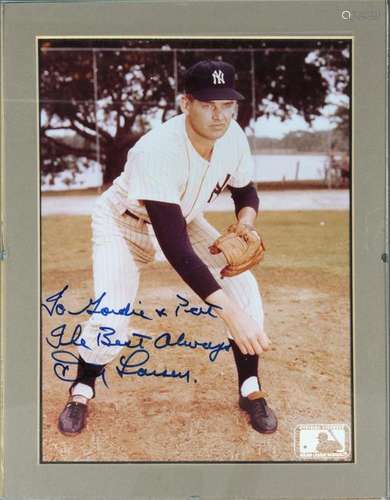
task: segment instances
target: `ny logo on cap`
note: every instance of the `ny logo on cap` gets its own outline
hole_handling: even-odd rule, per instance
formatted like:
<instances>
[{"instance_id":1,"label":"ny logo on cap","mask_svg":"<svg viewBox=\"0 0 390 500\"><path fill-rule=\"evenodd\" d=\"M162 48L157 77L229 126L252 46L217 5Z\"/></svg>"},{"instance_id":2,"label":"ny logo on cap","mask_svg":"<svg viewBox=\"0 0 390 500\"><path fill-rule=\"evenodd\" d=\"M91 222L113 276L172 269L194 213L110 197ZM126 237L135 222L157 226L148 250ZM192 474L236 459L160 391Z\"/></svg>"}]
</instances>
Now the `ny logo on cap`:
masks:
<instances>
[{"instance_id":1,"label":"ny logo on cap","mask_svg":"<svg viewBox=\"0 0 390 500\"><path fill-rule=\"evenodd\" d=\"M215 70L212 74L213 79L213 83L214 85L219 84L225 84L224 77L224 73L221 71L223 70Z\"/></svg>"}]
</instances>

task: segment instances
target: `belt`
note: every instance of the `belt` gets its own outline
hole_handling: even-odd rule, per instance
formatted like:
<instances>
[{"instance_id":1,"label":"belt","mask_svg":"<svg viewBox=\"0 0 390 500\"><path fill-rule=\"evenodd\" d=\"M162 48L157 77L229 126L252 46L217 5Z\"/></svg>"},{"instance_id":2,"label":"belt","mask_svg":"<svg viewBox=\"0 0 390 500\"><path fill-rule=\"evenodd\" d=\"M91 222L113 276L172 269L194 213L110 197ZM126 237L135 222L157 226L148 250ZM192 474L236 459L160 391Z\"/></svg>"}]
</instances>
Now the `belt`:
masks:
<instances>
[{"instance_id":1,"label":"belt","mask_svg":"<svg viewBox=\"0 0 390 500\"><path fill-rule=\"evenodd\" d=\"M128 210L127 211L126 209L125 214L137 220L141 220L146 223L149 224L151 224L152 223L144 219L142 219L133 213Z\"/></svg>"}]
</instances>

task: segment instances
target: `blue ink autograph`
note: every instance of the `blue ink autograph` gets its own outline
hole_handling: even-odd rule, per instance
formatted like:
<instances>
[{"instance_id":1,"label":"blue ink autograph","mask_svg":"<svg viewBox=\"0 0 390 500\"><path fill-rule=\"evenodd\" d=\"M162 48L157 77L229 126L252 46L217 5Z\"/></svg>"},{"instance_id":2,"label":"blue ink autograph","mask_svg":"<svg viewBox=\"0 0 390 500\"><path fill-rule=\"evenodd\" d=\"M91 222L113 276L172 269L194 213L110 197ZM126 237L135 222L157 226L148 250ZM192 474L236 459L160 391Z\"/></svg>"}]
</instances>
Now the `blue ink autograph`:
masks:
<instances>
[{"instance_id":1,"label":"blue ink autograph","mask_svg":"<svg viewBox=\"0 0 390 500\"><path fill-rule=\"evenodd\" d=\"M70 367L72 366L77 368L78 364L78 356L69 351L61 350L57 350L51 353L51 357L53 361L53 370L56 376L61 380L67 382L74 382L77 377L69 375ZM109 387L106 378L106 371L104 368L102 372L98 378L102 378L103 383L107 388Z\"/></svg>"},{"instance_id":2,"label":"blue ink autograph","mask_svg":"<svg viewBox=\"0 0 390 500\"><path fill-rule=\"evenodd\" d=\"M155 338L138 332L132 332L130 339L124 342L114 336L116 332L112 327L100 326L96 338L97 346L126 348L134 351L121 356L116 371L121 378L130 375L136 375L140 377L150 376L185 380L188 384L190 380L190 370L181 371L165 369L161 371L152 370L144 366L150 359L150 353L145 344L150 343L154 349L158 350L172 348L201 349L209 351L209 362L215 362L219 354L230 350L230 344L223 342L214 344L208 341L187 340L184 331L176 338L169 332L162 333ZM55 350L51 354L53 362L53 369L56 376L61 380L71 382L75 380L69 373L71 367L78 366L78 357L71 352L64 350L63 347L74 346L80 347L90 350L92 349L82 337L82 328L79 323L69 335L66 324L62 324L52 329L46 340L47 344ZM108 386L104 371L101 376L105 385Z\"/></svg>"},{"instance_id":3,"label":"blue ink autograph","mask_svg":"<svg viewBox=\"0 0 390 500\"><path fill-rule=\"evenodd\" d=\"M143 310L137 310L131 307L130 302L124 307L117 310L111 309L107 307L103 307L99 310L102 301L107 294L104 292L95 300L90 298L88 304L86 305L78 311L72 311L66 308L61 301L69 287L67 284L63 289L50 296L45 299L45 303L41 304L42 309L46 311L50 316L57 315L63 316L66 313L70 315L79 315L85 313L91 315L96 314L100 314L103 316L107 316L111 314L116 315L129 316L138 316L147 320L151 320L154 319L148 316Z\"/></svg>"},{"instance_id":4,"label":"blue ink autograph","mask_svg":"<svg viewBox=\"0 0 390 500\"><path fill-rule=\"evenodd\" d=\"M188 384L190 381L190 373L189 369L184 372L173 370L164 369L163 371L158 372L155 370L150 371L146 368L141 367L149 360L150 356L149 352L146 350L138 350L126 356L126 355L121 356L119 361L120 365L116 367L116 371L121 378L128 375L136 375L140 377L149 376L169 378L175 378L184 379Z\"/></svg>"},{"instance_id":5,"label":"blue ink autograph","mask_svg":"<svg viewBox=\"0 0 390 500\"><path fill-rule=\"evenodd\" d=\"M84 313L91 315L100 315L104 316L115 315L130 317L135 316L149 321L153 320L152 313L146 313L143 309L134 308L129 301L125 306L115 309L107 307L102 304L108 293L104 292L96 299L90 298L87 304L77 311L73 311L66 307L63 302L65 294L69 289L69 285L65 285L62 289L47 297L41 305L42 310L46 312L51 317L55 315L62 316L66 314L73 316L80 315ZM177 293L175 297L179 300L173 314L177 317L183 313L199 317L206 316L213 318L217 318L215 311L221 307L211 304L207 304L207 307L201 306L192 306L189 300ZM157 307L154 311L158 317L167 317L169 313L165 307Z\"/></svg>"},{"instance_id":6,"label":"blue ink autograph","mask_svg":"<svg viewBox=\"0 0 390 500\"><path fill-rule=\"evenodd\" d=\"M209 316L213 318L217 318L217 316L214 312L213 309L221 309L221 307L216 305L208 304L208 307L204 309L202 306L193 306L188 307L190 303L187 299L183 297L176 293L176 297L182 301L179 303L175 310L175 315L176 317L183 311L188 314L191 314L195 316L200 316L204 315Z\"/></svg>"},{"instance_id":7,"label":"blue ink autograph","mask_svg":"<svg viewBox=\"0 0 390 500\"><path fill-rule=\"evenodd\" d=\"M230 348L230 344L221 343L215 344L209 341L209 342L190 341L185 339L185 333L181 333L179 337L175 340L169 332L165 332L156 338L154 342L154 347L157 349L161 349L171 347L187 347L191 349L195 349L200 348L210 351L209 358L210 362L214 362L221 351L225 351L228 352Z\"/></svg>"},{"instance_id":8,"label":"blue ink autograph","mask_svg":"<svg viewBox=\"0 0 390 500\"><path fill-rule=\"evenodd\" d=\"M85 339L81 338L80 337L82 333L82 328L80 324L77 325L72 335L69 340L65 340L66 330L66 324L62 324L52 330L49 335L46 339L47 342L52 348L57 349L61 346L68 346L72 345L85 348L91 350L91 348L87 346Z\"/></svg>"},{"instance_id":9,"label":"blue ink autograph","mask_svg":"<svg viewBox=\"0 0 390 500\"><path fill-rule=\"evenodd\" d=\"M108 347L116 347L134 349L146 349L144 345L144 341L153 341L153 347L158 350L166 348L179 347L193 349L201 349L210 351L209 360L213 363L217 358L218 354L223 351L228 352L231 344L223 342L214 344L210 341L187 340L184 332L180 334L176 340L170 332L163 332L153 340L152 336L147 335L132 331L130 340L122 341L118 338L115 338L116 330L110 327L100 326L96 338L96 343L97 347L103 346ZM78 323L68 340L66 337L66 324L62 324L52 330L46 340L49 345L55 349L72 345L92 350L91 346L88 346L85 338L80 338L82 333L82 327Z\"/></svg>"},{"instance_id":10,"label":"blue ink autograph","mask_svg":"<svg viewBox=\"0 0 390 500\"><path fill-rule=\"evenodd\" d=\"M165 332L155 337L136 332L132 332L129 340L122 340L116 336L116 330L107 326L100 326L96 335L96 347L111 347L120 350L124 348L131 350L120 357L119 363L116 367L117 374L121 377L132 375L143 377L160 377L190 381L190 370L165 369L161 371L150 369L146 366L151 356L150 347L157 350L173 348L200 349L207 351L210 362L215 362L220 353L229 351L230 343L214 343L207 341L188 340L184 331L176 338L171 332ZM178 293L176 294L177 302L173 310L169 310L165 307L156 307L153 312L136 307L129 302L122 307L114 308L107 307L103 302L108 299L107 292L102 292L98 298L94 299L90 298L84 306L77 310L73 310L66 306L66 296L69 292L69 285L65 285L63 288L45 298L41 306L43 312L47 313L49 317L78 316L82 314L106 316L112 315L129 317L135 316L148 321L158 318L172 316L191 315L197 317L217 318L216 310L220 309L219 306L207 303L206 306L192 305L189 300ZM70 382L76 380L71 375L70 371L78 366L78 356L64 349L73 346L91 351L95 346L88 345L86 339L82 337L82 327L79 323L71 332L64 319L62 323L51 330L45 341L53 350L51 354L54 373L59 379ZM108 387L105 370L101 376L105 385Z\"/></svg>"}]
</instances>

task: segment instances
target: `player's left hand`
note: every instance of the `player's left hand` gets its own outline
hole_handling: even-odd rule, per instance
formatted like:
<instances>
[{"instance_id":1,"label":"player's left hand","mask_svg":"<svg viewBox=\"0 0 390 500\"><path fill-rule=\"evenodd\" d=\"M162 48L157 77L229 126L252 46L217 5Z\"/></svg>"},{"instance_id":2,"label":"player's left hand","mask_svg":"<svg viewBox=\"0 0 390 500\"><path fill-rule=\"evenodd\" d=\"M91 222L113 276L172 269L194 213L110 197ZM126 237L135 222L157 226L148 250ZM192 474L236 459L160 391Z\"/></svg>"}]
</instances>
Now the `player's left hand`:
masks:
<instances>
[{"instance_id":1,"label":"player's left hand","mask_svg":"<svg viewBox=\"0 0 390 500\"><path fill-rule=\"evenodd\" d=\"M230 277L241 273L251 268L263 259L265 251L265 246L260 236L252 225L238 221L227 228L224 232L209 248L211 254L223 253L227 261L227 265L221 270L221 277Z\"/></svg>"}]
</instances>

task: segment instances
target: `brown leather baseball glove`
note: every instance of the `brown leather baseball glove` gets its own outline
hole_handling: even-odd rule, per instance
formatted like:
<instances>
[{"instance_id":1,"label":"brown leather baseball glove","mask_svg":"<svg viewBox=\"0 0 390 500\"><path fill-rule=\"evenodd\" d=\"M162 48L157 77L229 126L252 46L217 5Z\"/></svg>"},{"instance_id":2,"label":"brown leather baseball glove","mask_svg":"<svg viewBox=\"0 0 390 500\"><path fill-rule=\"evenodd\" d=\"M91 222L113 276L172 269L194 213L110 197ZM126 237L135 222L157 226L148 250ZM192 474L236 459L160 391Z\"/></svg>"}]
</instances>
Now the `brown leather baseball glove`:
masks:
<instances>
[{"instance_id":1,"label":"brown leather baseball glove","mask_svg":"<svg viewBox=\"0 0 390 500\"><path fill-rule=\"evenodd\" d=\"M251 268L257 264L263 259L265 251L265 247L261 238L253 226L239 222L237 222L228 227L225 231L209 248L210 254L217 254L222 252L226 258L227 264L221 271L221 277L231 277L241 273Z\"/></svg>"}]
</instances>

